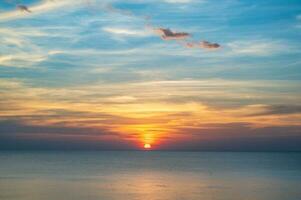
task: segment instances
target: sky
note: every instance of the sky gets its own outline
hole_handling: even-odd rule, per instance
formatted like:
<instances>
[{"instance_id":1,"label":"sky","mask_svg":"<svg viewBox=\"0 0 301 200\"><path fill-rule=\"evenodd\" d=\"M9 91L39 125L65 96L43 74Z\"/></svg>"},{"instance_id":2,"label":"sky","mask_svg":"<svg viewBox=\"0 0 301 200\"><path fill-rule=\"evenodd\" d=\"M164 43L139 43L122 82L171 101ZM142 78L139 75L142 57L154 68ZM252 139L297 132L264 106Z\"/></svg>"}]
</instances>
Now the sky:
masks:
<instances>
[{"instance_id":1,"label":"sky","mask_svg":"<svg viewBox=\"0 0 301 200\"><path fill-rule=\"evenodd\" d=\"M301 151L301 2L297 0L131 0L124 1L120 0L2 0L0 4L0 150L142 150L145 144L150 144L153 150L245 151Z\"/></svg>"}]
</instances>

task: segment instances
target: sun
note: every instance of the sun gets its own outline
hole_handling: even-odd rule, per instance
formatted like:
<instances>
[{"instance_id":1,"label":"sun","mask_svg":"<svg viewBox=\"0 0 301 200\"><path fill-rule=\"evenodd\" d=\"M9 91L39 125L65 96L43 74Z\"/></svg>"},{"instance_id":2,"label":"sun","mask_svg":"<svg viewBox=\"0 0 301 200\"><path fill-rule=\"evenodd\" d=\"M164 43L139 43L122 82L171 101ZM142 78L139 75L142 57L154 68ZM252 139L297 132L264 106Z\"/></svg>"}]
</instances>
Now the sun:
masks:
<instances>
[{"instance_id":1,"label":"sun","mask_svg":"<svg viewBox=\"0 0 301 200\"><path fill-rule=\"evenodd\" d=\"M144 149L151 149L151 145L149 144L144 144Z\"/></svg>"}]
</instances>

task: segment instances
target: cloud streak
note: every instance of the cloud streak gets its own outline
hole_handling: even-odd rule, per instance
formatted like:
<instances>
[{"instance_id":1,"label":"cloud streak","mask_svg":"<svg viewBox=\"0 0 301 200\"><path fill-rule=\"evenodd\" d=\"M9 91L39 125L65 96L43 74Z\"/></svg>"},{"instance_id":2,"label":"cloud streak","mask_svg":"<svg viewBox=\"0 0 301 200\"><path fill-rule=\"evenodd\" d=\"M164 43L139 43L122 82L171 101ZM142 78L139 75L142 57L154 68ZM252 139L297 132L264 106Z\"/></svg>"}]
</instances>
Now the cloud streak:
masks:
<instances>
[{"instance_id":1,"label":"cloud streak","mask_svg":"<svg viewBox=\"0 0 301 200\"><path fill-rule=\"evenodd\" d=\"M261 111L253 113L248 116L260 116L277 115L284 115L297 114L301 114L301 105L261 105L263 106L258 106L256 107L261 109Z\"/></svg>"},{"instance_id":2,"label":"cloud streak","mask_svg":"<svg viewBox=\"0 0 301 200\"><path fill-rule=\"evenodd\" d=\"M221 46L217 43L211 43L207 41L203 41L201 42L190 42L186 43L186 46L189 48L197 48L210 49L212 50L221 48Z\"/></svg>"},{"instance_id":3,"label":"cloud streak","mask_svg":"<svg viewBox=\"0 0 301 200\"><path fill-rule=\"evenodd\" d=\"M58 9L59 8L67 7L70 8L77 5L82 4L82 1L75 1L77 2L70 0L62 0L60 1L42 1L39 3L35 5L30 6L31 15L24 15L24 13L20 12L17 10L5 12L0 13L0 21L7 21L19 19L29 17L31 17ZM17 8L23 11L27 11L28 9L28 7L23 5L19 5Z\"/></svg>"},{"instance_id":4,"label":"cloud streak","mask_svg":"<svg viewBox=\"0 0 301 200\"><path fill-rule=\"evenodd\" d=\"M188 38L189 36L190 38L190 34L186 32L175 32L167 28L156 28L158 29L154 29L154 32L161 36L162 39L165 40L183 40Z\"/></svg>"},{"instance_id":5,"label":"cloud streak","mask_svg":"<svg viewBox=\"0 0 301 200\"><path fill-rule=\"evenodd\" d=\"M116 35L124 36L139 37L146 37L151 35L150 33L145 30L133 29L124 28L110 27L105 27L102 29L106 32Z\"/></svg>"},{"instance_id":6,"label":"cloud streak","mask_svg":"<svg viewBox=\"0 0 301 200\"><path fill-rule=\"evenodd\" d=\"M231 49L233 54L238 55L243 55L264 56L268 56L283 53L281 52L286 52L297 51L297 49L292 45L286 42L272 40L266 39L262 39L258 40L254 39L249 39L251 40L241 40L228 43L227 46Z\"/></svg>"}]
</instances>

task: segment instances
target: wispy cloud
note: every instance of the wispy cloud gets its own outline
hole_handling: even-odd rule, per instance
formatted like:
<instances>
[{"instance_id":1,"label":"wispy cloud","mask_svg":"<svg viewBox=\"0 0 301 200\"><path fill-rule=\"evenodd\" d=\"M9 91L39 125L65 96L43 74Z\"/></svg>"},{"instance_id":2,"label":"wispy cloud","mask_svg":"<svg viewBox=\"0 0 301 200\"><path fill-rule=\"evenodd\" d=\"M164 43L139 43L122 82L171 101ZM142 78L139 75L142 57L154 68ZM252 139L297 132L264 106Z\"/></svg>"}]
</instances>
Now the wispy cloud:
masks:
<instances>
[{"instance_id":1,"label":"wispy cloud","mask_svg":"<svg viewBox=\"0 0 301 200\"><path fill-rule=\"evenodd\" d=\"M219 44L215 43L211 43L207 41L204 41L200 42L189 42L185 45L189 48L197 48L212 49L219 49L221 46Z\"/></svg>"},{"instance_id":2,"label":"wispy cloud","mask_svg":"<svg viewBox=\"0 0 301 200\"><path fill-rule=\"evenodd\" d=\"M59 1L42 1L39 3L35 5L33 5L29 7L22 5L24 6L18 7L21 9L26 11L25 7L29 10L32 12L30 13L23 13L18 10L11 11L5 12L0 13L0 21L4 21L13 20L21 18L31 17L34 16L60 8L67 7L69 8L83 3L83 1L75 1L77 2L70 0L63 0Z\"/></svg>"},{"instance_id":3,"label":"wispy cloud","mask_svg":"<svg viewBox=\"0 0 301 200\"><path fill-rule=\"evenodd\" d=\"M293 46L289 44L280 41L268 40L242 40L240 41L236 41L228 43L227 45L231 50L233 54L238 55L243 55L264 56L268 56L272 55L287 52L294 51L298 50Z\"/></svg>"},{"instance_id":4,"label":"wispy cloud","mask_svg":"<svg viewBox=\"0 0 301 200\"><path fill-rule=\"evenodd\" d=\"M110 27L105 27L104 26L103 31L116 35L124 36L141 37L146 37L151 35L150 31L144 30L124 28Z\"/></svg>"},{"instance_id":5,"label":"wispy cloud","mask_svg":"<svg viewBox=\"0 0 301 200\"><path fill-rule=\"evenodd\" d=\"M22 53L18 54L10 55L5 55L1 56L0 54L0 65L6 66L9 67L25 68L30 67L35 63L41 62L47 59L47 56L45 55L41 55L35 54L37 55Z\"/></svg>"},{"instance_id":6,"label":"wispy cloud","mask_svg":"<svg viewBox=\"0 0 301 200\"><path fill-rule=\"evenodd\" d=\"M258 109L260 110L249 115L250 116L260 116L277 115L275 116L284 115L297 114L301 115L301 105L296 104L294 105L258 105L255 110L259 110Z\"/></svg>"},{"instance_id":7,"label":"wispy cloud","mask_svg":"<svg viewBox=\"0 0 301 200\"><path fill-rule=\"evenodd\" d=\"M168 3L179 4L180 3L181 4L185 4L193 2L193 0L163 0Z\"/></svg>"}]
</instances>

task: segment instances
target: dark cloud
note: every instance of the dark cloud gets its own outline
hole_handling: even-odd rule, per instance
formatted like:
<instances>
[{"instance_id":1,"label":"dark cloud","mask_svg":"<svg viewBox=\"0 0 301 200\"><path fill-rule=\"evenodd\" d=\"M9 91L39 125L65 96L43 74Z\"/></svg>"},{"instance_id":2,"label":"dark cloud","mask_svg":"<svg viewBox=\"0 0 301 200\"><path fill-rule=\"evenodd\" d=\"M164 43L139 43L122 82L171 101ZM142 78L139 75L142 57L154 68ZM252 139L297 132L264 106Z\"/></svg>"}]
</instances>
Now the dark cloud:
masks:
<instances>
[{"instance_id":1,"label":"dark cloud","mask_svg":"<svg viewBox=\"0 0 301 200\"><path fill-rule=\"evenodd\" d=\"M189 48L197 48L212 49L218 49L222 46L220 44L216 43L211 43L207 41L204 41L200 42L190 42L185 45Z\"/></svg>"},{"instance_id":2,"label":"dark cloud","mask_svg":"<svg viewBox=\"0 0 301 200\"><path fill-rule=\"evenodd\" d=\"M283 115L292 114L296 114L300 113L301 115L301 105L266 105L268 106L263 106L263 111L253 114L247 116L257 116L274 115Z\"/></svg>"},{"instance_id":3,"label":"dark cloud","mask_svg":"<svg viewBox=\"0 0 301 200\"><path fill-rule=\"evenodd\" d=\"M24 151L31 150L134 150L136 145L128 140L113 139L111 140L100 140L94 139L86 140L74 139L66 137L48 139L42 138L27 138L27 139L15 137L1 136L0 134L0 150L26 150Z\"/></svg>"},{"instance_id":4,"label":"dark cloud","mask_svg":"<svg viewBox=\"0 0 301 200\"><path fill-rule=\"evenodd\" d=\"M191 36L189 35L191 34L184 32L174 32L169 29L162 28L158 28L153 30L155 31L155 32L160 35L162 39L167 40L181 40L186 39Z\"/></svg>"},{"instance_id":5,"label":"dark cloud","mask_svg":"<svg viewBox=\"0 0 301 200\"><path fill-rule=\"evenodd\" d=\"M178 134L181 139L170 138L162 141L158 147L160 150L169 150L211 151L301 151L301 126L281 126L258 128L254 128L248 123L223 123L221 124L206 124L198 128L186 128L178 130Z\"/></svg>"},{"instance_id":6,"label":"dark cloud","mask_svg":"<svg viewBox=\"0 0 301 200\"><path fill-rule=\"evenodd\" d=\"M19 11L31 13L32 12L27 6L23 5L17 5L17 8Z\"/></svg>"},{"instance_id":7,"label":"dark cloud","mask_svg":"<svg viewBox=\"0 0 301 200\"><path fill-rule=\"evenodd\" d=\"M32 12L26 5L18 4L19 1L15 0L4 0L5 2L11 4L16 5L16 9L22 12L26 12L30 13Z\"/></svg>"},{"instance_id":8,"label":"dark cloud","mask_svg":"<svg viewBox=\"0 0 301 200\"><path fill-rule=\"evenodd\" d=\"M165 150L173 150L212 151L301 151L301 126L284 126L257 128L252 127L250 123L212 123L210 124L204 124L199 127L177 129L175 133L167 134L161 137L160 141L156 145L156 149ZM0 150L78 150L118 150L125 149L129 150L137 148L135 141L138 135L126 135L127 139L120 137L106 137L109 136L118 135L118 133L114 133L104 129L97 129L81 127L51 126L41 126L25 124L21 122L12 121L0 121Z\"/></svg>"},{"instance_id":9,"label":"dark cloud","mask_svg":"<svg viewBox=\"0 0 301 200\"><path fill-rule=\"evenodd\" d=\"M25 124L19 121L7 120L5 121L0 121L0 150L111 150L134 149L134 144L129 140L122 138L118 133L114 133L105 129L80 127L68 127L61 125L37 125Z\"/></svg>"},{"instance_id":10,"label":"dark cloud","mask_svg":"<svg viewBox=\"0 0 301 200\"><path fill-rule=\"evenodd\" d=\"M32 135L38 134L41 135L46 134L65 135L81 136L102 135L108 135L112 134L112 133L106 130L101 130L92 128L70 127L65 126L61 125L35 125L27 124L17 120L3 120L5 121L0 121L0 135L18 135L18 136L27 134Z\"/></svg>"}]
</instances>

